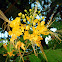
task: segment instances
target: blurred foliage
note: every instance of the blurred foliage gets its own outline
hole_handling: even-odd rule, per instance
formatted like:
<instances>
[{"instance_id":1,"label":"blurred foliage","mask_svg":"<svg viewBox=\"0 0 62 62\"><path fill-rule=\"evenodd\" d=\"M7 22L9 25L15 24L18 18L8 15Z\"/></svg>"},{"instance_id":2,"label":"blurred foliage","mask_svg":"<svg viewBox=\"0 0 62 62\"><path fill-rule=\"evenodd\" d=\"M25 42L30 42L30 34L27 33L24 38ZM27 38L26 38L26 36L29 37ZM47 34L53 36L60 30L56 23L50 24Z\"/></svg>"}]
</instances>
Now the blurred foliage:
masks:
<instances>
[{"instance_id":1,"label":"blurred foliage","mask_svg":"<svg viewBox=\"0 0 62 62\"><path fill-rule=\"evenodd\" d=\"M1 53L0 56L0 62L5 62L6 58L7 57L4 57Z\"/></svg>"},{"instance_id":2,"label":"blurred foliage","mask_svg":"<svg viewBox=\"0 0 62 62\"><path fill-rule=\"evenodd\" d=\"M49 45L48 43L49 48L57 49L60 48L62 49L62 41L60 44L60 41L58 39L54 39L54 36L53 38L50 42L49 40ZM56 28L58 29L56 30L61 30L62 28L62 21L57 21L53 22L54 23L50 26ZM57 33L60 34L62 35L62 33ZM62 39L62 38L61 37L61 39Z\"/></svg>"},{"instance_id":3,"label":"blurred foliage","mask_svg":"<svg viewBox=\"0 0 62 62\"><path fill-rule=\"evenodd\" d=\"M49 50L45 50L45 53L47 57L48 61L49 62L62 62L62 49L58 49L54 50L50 49Z\"/></svg>"},{"instance_id":4,"label":"blurred foliage","mask_svg":"<svg viewBox=\"0 0 62 62\"><path fill-rule=\"evenodd\" d=\"M62 21L57 21L53 22L54 23L50 26L56 28L58 29L56 30L58 30L62 29Z\"/></svg>"},{"instance_id":5,"label":"blurred foliage","mask_svg":"<svg viewBox=\"0 0 62 62\"><path fill-rule=\"evenodd\" d=\"M62 49L55 49L57 50L47 49L49 50L45 50L45 53L48 59L48 62L62 62ZM28 55L28 58L26 55L24 58L25 61L30 62L46 62L41 53L39 53L38 56L40 58L36 58L38 57L34 55ZM3 57L0 53L0 62L4 62L6 58L7 57ZM18 62L19 61L19 57L17 57L14 61ZM8 58L8 60L9 60L9 59ZM35 61L35 59L36 59L36 60ZM22 62L22 61L21 60L21 62Z\"/></svg>"},{"instance_id":6,"label":"blurred foliage","mask_svg":"<svg viewBox=\"0 0 62 62\"><path fill-rule=\"evenodd\" d=\"M48 60L48 62L62 62L62 49L55 49L57 50L47 49L49 50L44 50ZM24 58L25 62L27 59L27 62L46 62L41 53L40 54L39 52L38 57L33 54L32 55L28 55L28 58L26 55ZM20 57L17 57L15 61L18 62ZM35 59L36 59L36 60L35 61ZM21 62L22 62L22 61L21 60Z\"/></svg>"},{"instance_id":7,"label":"blurred foliage","mask_svg":"<svg viewBox=\"0 0 62 62\"><path fill-rule=\"evenodd\" d=\"M51 0L52 2L56 2L53 4L58 5L56 4L61 5L62 5L62 0L58 1L60 0Z\"/></svg>"},{"instance_id":8,"label":"blurred foliage","mask_svg":"<svg viewBox=\"0 0 62 62\"><path fill-rule=\"evenodd\" d=\"M49 45L48 43L49 48L56 49L62 49L62 48L61 45L62 47L62 42L60 43L59 39L58 41L54 39L54 40L49 41Z\"/></svg>"}]
</instances>

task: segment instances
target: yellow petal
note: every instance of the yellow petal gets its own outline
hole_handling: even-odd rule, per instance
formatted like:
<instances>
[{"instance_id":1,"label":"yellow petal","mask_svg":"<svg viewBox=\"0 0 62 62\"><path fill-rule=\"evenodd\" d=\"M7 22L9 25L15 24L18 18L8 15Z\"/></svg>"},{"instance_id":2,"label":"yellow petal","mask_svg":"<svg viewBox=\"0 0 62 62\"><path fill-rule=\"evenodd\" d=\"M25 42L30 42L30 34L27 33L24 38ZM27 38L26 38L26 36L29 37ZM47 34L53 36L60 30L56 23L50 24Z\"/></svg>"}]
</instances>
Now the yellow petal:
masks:
<instances>
[{"instance_id":1,"label":"yellow petal","mask_svg":"<svg viewBox=\"0 0 62 62\"><path fill-rule=\"evenodd\" d=\"M41 23L41 25L42 27L45 23L43 20Z\"/></svg>"},{"instance_id":2,"label":"yellow petal","mask_svg":"<svg viewBox=\"0 0 62 62\"><path fill-rule=\"evenodd\" d=\"M30 22L30 19L27 15L26 17L29 22Z\"/></svg>"}]
</instances>

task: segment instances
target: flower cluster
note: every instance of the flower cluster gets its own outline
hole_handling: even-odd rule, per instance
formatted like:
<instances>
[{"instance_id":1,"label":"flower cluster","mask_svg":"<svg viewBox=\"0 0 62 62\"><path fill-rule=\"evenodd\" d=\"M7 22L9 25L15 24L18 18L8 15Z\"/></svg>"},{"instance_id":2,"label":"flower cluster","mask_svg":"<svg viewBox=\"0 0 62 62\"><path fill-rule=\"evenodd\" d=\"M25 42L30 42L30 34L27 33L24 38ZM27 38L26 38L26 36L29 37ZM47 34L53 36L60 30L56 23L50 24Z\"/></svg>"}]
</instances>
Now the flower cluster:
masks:
<instances>
[{"instance_id":1,"label":"flower cluster","mask_svg":"<svg viewBox=\"0 0 62 62\"><path fill-rule=\"evenodd\" d=\"M19 17L16 17L15 20L11 21L10 26L12 28L12 31L9 31L9 35L11 35L11 38L10 41L14 43L15 39L17 39L18 36L23 35L23 37L25 41L26 39L29 39L30 41L33 41L33 43L37 44L37 46L40 46L39 44L41 43L40 40L43 40L43 38L41 36L42 33L43 35L48 35L49 33L48 33L48 30L47 27L45 26L45 22L44 21L41 21L41 19L38 20L38 19L35 18L37 15L40 14L40 11L36 11L36 13L34 15L33 12L34 12L33 9L29 9L29 12L27 10L24 10L26 12L26 14L23 14L21 12L20 13L18 13L18 15ZM23 21L25 24L22 24L22 22L21 21L23 20ZM32 31L32 33L29 33L29 30ZM42 19L44 19L44 17ZM37 13L39 13L37 14ZM18 43L16 45L18 44ZM24 34L24 35L23 34ZM20 44L20 43L19 43ZM23 49L23 48L22 49Z\"/></svg>"},{"instance_id":2,"label":"flower cluster","mask_svg":"<svg viewBox=\"0 0 62 62\"><path fill-rule=\"evenodd\" d=\"M50 33L48 32L47 26L45 26L45 22L44 21L42 21L44 19L44 17L42 17L43 18L38 20L38 19L36 19L36 17L37 15L42 15L40 14L40 11L37 11L36 9L33 8L32 9L29 9L29 12L27 10L24 10L26 12L26 14L23 14L20 12L20 13L18 13L18 17L17 17L13 21L10 21L10 25L9 25L12 29L11 31L9 31L9 35L11 35L11 38L10 38L10 47L9 48L10 48L10 51L6 53L9 54L9 56L14 56L14 54L13 54L14 51L13 51L13 49L17 51L17 49L20 55L21 55L20 48L23 49L25 51L28 48L26 47L26 43L24 43L24 42L19 40L19 38L22 35L24 40L26 41L28 39L32 45L32 47L34 47L35 43L39 48L41 45L40 44L41 44L41 41L40 40L43 40L43 38L42 38L41 33L42 35L48 35ZM4 47L5 47L6 50L8 46L5 45ZM13 46L11 47L11 43ZM35 53L35 49L34 52L35 54L37 54ZM29 46L29 45L28 46ZM34 48L33 48L34 49ZM12 49L12 50L11 50Z\"/></svg>"},{"instance_id":3,"label":"flower cluster","mask_svg":"<svg viewBox=\"0 0 62 62\"><path fill-rule=\"evenodd\" d=\"M23 57L26 52L26 51L30 44L32 47L35 55L37 56L37 48L36 50L34 49L38 47L36 46L40 47L40 49L42 52L46 60L48 61L46 56L43 50L43 48L41 44L41 40L43 40L43 37L40 35L46 35L50 34L59 40L60 40L61 43L62 40L58 37L60 37L62 36L49 30L48 27L50 27L50 26L55 20L52 22L52 20L54 13L52 16L49 22L47 22L49 23L45 25L45 22L43 21L44 17L41 18L43 19L36 19L38 14L40 16L41 15L40 11L37 10L37 6L34 8L28 10L30 11L25 10L27 9L24 10L25 14L20 13L22 12L18 13L18 17L17 17L12 21L8 20L5 16L1 10L0 13L1 11L1 16L2 14L4 19L3 20L7 21L4 23L8 22L7 26L9 31L9 35L11 36L10 41L11 42L6 43L8 44L4 43L3 46L5 49L6 50L8 50L4 53L7 53L2 55L5 56L9 55L11 58L11 56L15 56L16 53L18 57L19 56L20 56L20 60L21 60L21 57L23 62L24 62ZM22 38L23 36L23 40L19 40ZM9 27L11 27L11 31L10 28ZM6 24L5 27L6 29ZM20 62L22 61L20 61L18 61Z\"/></svg>"}]
</instances>

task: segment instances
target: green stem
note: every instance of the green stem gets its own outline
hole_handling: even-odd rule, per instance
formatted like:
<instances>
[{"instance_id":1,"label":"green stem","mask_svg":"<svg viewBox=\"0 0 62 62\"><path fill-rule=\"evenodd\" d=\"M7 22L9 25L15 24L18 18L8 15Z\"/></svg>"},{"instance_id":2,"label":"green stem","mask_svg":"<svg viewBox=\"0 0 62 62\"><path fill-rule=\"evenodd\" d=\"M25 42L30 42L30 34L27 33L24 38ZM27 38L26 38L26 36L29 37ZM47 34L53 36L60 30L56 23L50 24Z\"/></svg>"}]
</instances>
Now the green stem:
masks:
<instances>
[{"instance_id":1,"label":"green stem","mask_svg":"<svg viewBox=\"0 0 62 62\"><path fill-rule=\"evenodd\" d=\"M8 58L8 55L7 57L5 62L7 62Z\"/></svg>"}]
</instances>

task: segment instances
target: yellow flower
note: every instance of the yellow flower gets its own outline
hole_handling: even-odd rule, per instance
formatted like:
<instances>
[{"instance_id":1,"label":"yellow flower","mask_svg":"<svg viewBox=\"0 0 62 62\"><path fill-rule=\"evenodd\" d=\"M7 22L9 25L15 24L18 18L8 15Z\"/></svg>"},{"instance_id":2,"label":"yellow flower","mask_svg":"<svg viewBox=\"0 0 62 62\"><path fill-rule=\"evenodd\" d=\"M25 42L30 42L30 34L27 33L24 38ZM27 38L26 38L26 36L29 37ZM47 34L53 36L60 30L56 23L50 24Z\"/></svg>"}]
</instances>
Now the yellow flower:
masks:
<instances>
[{"instance_id":1,"label":"yellow flower","mask_svg":"<svg viewBox=\"0 0 62 62\"><path fill-rule=\"evenodd\" d=\"M40 16L42 15L40 14L39 14Z\"/></svg>"},{"instance_id":2,"label":"yellow flower","mask_svg":"<svg viewBox=\"0 0 62 62\"><path fill-rule=\"evenodd\" d=\"M29 9L30 13L32 10L33 9Z\"/></svg>"},{"instance_id":3,"label":"yellow flower","mask_svg":"<svg viewBox=\"0 0 62 62\"><path fill-rule=\"evenodd\" d=\"M20 17L16 17L15 20L16 23L20 24Z\"/></svg>"},{"instance_id":4,"label":"yellow flower","mask_svg":"<svg viewBox=\"0 0 62 62\"><path fill-rule=\"evenodd\" d=\"M16 39L12 38L11 37L10 42L14 43L14 40Z\"/></svg>"},{"instance_id":5,"label":"yellow flower","mask_svg":"<svg viewBox=\"0 0 62 62\"><path fill-rule=\"evenodd\" d=\"M20 41L18 41L15 47L16 47L16 49L21 47L24 51L25 49L24 45L25 47L24 43L23 43Z\"/></svg>"},{"instance_id":6,"label":"yellow flower","mask_svg":"<svg viewBox=\"0 0 62 62\"><path fill-rule=\"evenodd\" d=\"M38 22L38 26L42 25L41 24L39 20Z\"/></svg>"},{"instance_id":7,"label":"yellow flower","mask_svg":"<svg viewBox=\"0 0 62 62\"><path fill-rule=\"evenodd\" d=\"M48 32L44 32L43 35L48 35L50 33Z\"/></svg>"},{"instance_id":8,"label":"yellow flower","mask_svg":"<svg viewBox=\"0 0 62 62\"><path fill-rule=\"evenodd\" d=\"M23 36L24 40L29 39L30 34L29 33L28 31L25 31Z\"/></svg>"},{"instance_id":9,"label":"yellow flower","mask_svg":"<svg viewBox=\"0 0 62 62\"><path fill-rule=\"evenodd\" d=\"M40 36L37 36L37 38L35 38L34 43L37 44L38 47L40 47L41 41L39 41L44 39Z\"/></svg>"},{"instance_id":10,"label":"yellow flower","mask_svg":"<svg viewBox=\"0 0 62 62\"><path fill-rule=\"evenodd\" d=\"M15 24L15 20L11 21L9 26L13 28Z\"/></svg>"},{"instance_id":11,"label":"yellow flower","mask_svg":"<svg viewBox=\"0 0 62 62\"><path fill-rule=\"evenodd\" d=\"M35 19L34 22L37 23L38 21L38 19Z\"/></svg>"},{"instance_id":12,"label":"yellow flower","mask_svg":"<svg viewBox=\"0 0 62 62\"><path fill-rule=\"evenodd\" d=\"M12 35L12 31L7 32L10 34L8 35Z\"/></svg>"},{"instance_id":13,"label":"yellow flower","mask_svg":"<svg viewBox=\"0 0 62 62\"><path fill-rule=\"evenodd\" d=\"M5 42L3 45L3 46L7 51L7 46Z\"/></svg>"},{"instance_id":14,"label":"yellow flower","mask_svg":"<svg viewBox=\"0 0 62 62\"><path fill-rule=\"evenodd\" d=\"M35 31L35 27L34 26L32 27L33 31Z\"/></svg>"},{"instance_id":15,"label":"yellow flower","mask_svg":"<svg viewBox=\"0 0 62 62\"><path fill-rule=\"evenodd\" d=\"M21 32L19 33L24 32L24 27L21 27Z\"/></svg>"},{"instance_id":16,"label":"yellow flower","mask_svg":"<svg viewBox=\"0 0 62 62\"><path fill-rule=\"evenodd\" d=\"M44 39L40 36L38 36L38 39L39 41L42 40Z\"/></svg>"},{"instance_id":17,"label":"yellow flower","mask_svg":"<svg viewBox=\"0 0 62 62\"><path fill-rule=\"evenodd\" d=\"M38 38L38 36L34 34L33 40L36 41Z\"/></svg>"},{"instance_id":18,"label":"yellow flower","mask_svg":"<svg viewBox=\"0 0 62 62\"><path fill-rule=\"evenodd\" d=\"M18 17L16 17L15 20L11 21L9 26L13 28L14 27L20 25L20 18ZM15 26L15 24L16 24L16 25Z\"/></svg>"},{"instance_id":19,"label":"yellow flower","mask_svg":"<svg viewBox=\"0 0 62 62\"><path fill-rule=\"evenodd\" d=\"M23 20L25 17L25 15L23 13L22 16Z\"/></svg>"},{"instance_id":20,"label":"yellow flower","mask_svg":"<svg viewBox=\"0 0 62 62\"><path fill-rule=\"evenodd\" d=\"M44 19L44 17L41 18Z\"/></svg>"},{"instance_id":21,"label":"yellow flower","mask_svg":"<svg viewBox=\"0 0 62 62\"><path fill-rule=\"evenodd\" d=\"M7 56L7 54L3 54L3 56Z\"/></svg>"},{"instance_id":22,"label":"yellow flower","mask_svg":"<svg viewBox=\"0 0 62 62\"><path fill-rule=\"evenodd\" d=\"M33 25L36 25L35 21L34 23L33 21Z\"/></svg>"},{"instance_id":23,"label":"yellow flower","mask_svg":"<svg viewBox=\"0 0 62 62\"><path fill-rule=\"evenodd\" d=\"M42 26L46 23L44 21L41 21L41 26Z\"/></svg>"},{"instance_id":24,"label":"yellow flower","mask_svg":"<svg viewBox=\"0 0 62 62\"><path fill-rule=\"evenodd\" d=\"M26 8L24 11L27 12Z\"/></svg>"},{"instance_id":25,"label":"yellow flower","mask_svg":"<svg viewBox=\"0 0 62 62\"><path fill-rule=\"evenodd\" d=\"M26 19L23 19L23 22L26 22Z\"/></svg>"},{"instance_id":26,"label":"yellow flower","mask_svg":"<svg viewBox=\"0 0 62 62\"><path fill-rule=\"evenodd\" d=\"M10 52L7 52L11 58L11 56L16 56L13 54L14 50Z\"/></svg>"},{"instance_id":27,"label":"yellow flower","mask_svg":"<svg viewBox=\"0 0 62 62\"><path fill-rule=\"evenodd\" d=\"M41 19L38 20L41 21Z\"/></svg>"},{"instance_id":28,"label":"yellow flower","mask_svg":"<svg viewBox=\"0 0 62 62\"><path fill-rule=\"evenodd\" d=\"M26 27L26 30L30 30L28 29L30 28L28 24Z\"/></svg>"},{"instance_id":29,"label":"yellow flower","mask_svg":"<svg viewBox=\"0 0 62 62\"><path fill-rule=\"evenodd\" d=\"M14 33L12 36L13 39L17 39L17 37Z\"/></svg>"},{"instance_id":30,"label":"yellow flower","mask_svg":"<svg viewBox=\"0 0 62 62\"><path fill-rule=\"evenodd\" d=\"M27 14L24 15L27 16Z\"/></svg>"},{"instance_id":31,"label":"yellow flower","mask_svg":"<svg viewBox=\"0 0 62 62\"><path fill-rule=\"evenodd\" d=\"M38 47L40 47L41 41L40 40L43 40L43 38L40 36L42 33L43 35L48 35L49 33L47 27L44 25L46 23L43 21L40 24L41 19L38 20L38 19L35 18L37 16L37 12L33 15L33 13L32 10L34 11L34 9L29 9L29 12L30 12L29 14L26 14L25 15L20 12L20 13L17 15L22 17L16 17L14 20L10 22L10 26L12 28L12 31L9 31L9 35L11 35L11 39L10 39L10 42L14 43L14 41L19 38L17 38L19 36L22 35L24 40L28 39L29 41L31 41L32 44L32 40L34 44L37 44ZM15 47L16 49L20 49L20 46L22 49L25 50L25 44L23 42L19 41L16 43ZM26 22L26 24L22 24L20 20L21 18L23 19L23 22ZM7 53L11 56L13 55L13 52L12 51ZM32 28L32 33L29 32L30 27ZM41 15L40 11L38 11L38 14ZM26 20L29 21L29 24L27 24ZM26 9L24 10L27 13L27 10ZM7 48L5 44L4 47ZM44 19L44 17L41 18ZM27 15L29 15L28 17ZM36 26L34 26L35 24ZM22 33L22 32L24 32ZM23 33L25 33L23 34ZM33 25L32 24L33 24ZM37 24L37 25L36 24ZM14 44L13 44L14 45Z\"/></svg>"},{"instance_id":32,"label":"yellow flower","mask_svg":"<svg viewBox=\"0 0 62 62\"><path fill-rule=\"evenodd\" d=\"M27 15L26 17L29 22L30 22L30 19Z\"/></svg>"},{"instance_id":33,"label":"yellow flower","mask_svg":"<svg viewBox=\"0 0 62 62\"><path fill-rule=\"evenodd\" d=\"M18 16L21 16L22 15L21 11L19 14L18 12Z\"/></svg>"},{"instance_id":34,"label":"yellow flower","mask_svg":"<svg viewBox=\"0 0 62 62\"><path fill-rule=\"evenodd\" d=\"M36 43L38 47L40 47L41 41L36 40L35 43Z\"/></svg>"},{"instance_id":35,"label":"yellow flower","mask_svg":"<svg viewBox=\"0 0 62 62\"><path fill-rule=\"evenodd\" d=\"M40 11L37 12L40 13Z\"/></svg>"},{"instance_id":36,"label":"yellow flower","mask_svg":"<svg viewBox=\"0 0 62 62\"><path fill-rule=\"evenodd\" d=\"M32 15L30 15L30 18L32 18Z\"/></svg>"},{"instance_id":37,"label":"yellow flower","mask_svg":"<svg viewBox=\"0 0 62 62\"><path fill-rule=\"evenodd\" d=\"M40 33L44 35L48 35L49 33L47 27L45 27L44 25L40 27Z\"/></svg>"}]
</instances>

